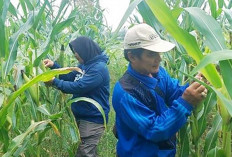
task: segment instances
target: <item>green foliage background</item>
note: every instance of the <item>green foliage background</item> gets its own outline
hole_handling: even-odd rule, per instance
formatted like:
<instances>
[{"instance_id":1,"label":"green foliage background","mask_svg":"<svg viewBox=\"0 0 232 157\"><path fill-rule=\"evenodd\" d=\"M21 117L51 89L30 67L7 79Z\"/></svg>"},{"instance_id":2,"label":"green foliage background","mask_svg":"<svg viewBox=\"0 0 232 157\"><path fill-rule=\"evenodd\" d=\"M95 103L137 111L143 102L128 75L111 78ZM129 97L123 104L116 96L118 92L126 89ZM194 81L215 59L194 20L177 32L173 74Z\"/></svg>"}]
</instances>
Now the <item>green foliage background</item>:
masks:
<instances>
[{"instance_id":1,"label":"green foliage background","mask_svg":"<svg viewBox=\"0 0 232 157\"><path fill-rule=\"evenodd\" d=\"M208 88L209 93L205 101L195 109L187 124L178 132L178 145L177 156L182 157L192 156L197 157L203 156L226 157L231 157L231 147L232 83L231 79L232 65L232 32L232 14L231 9L232 1L214 0L137 0L132 1L115 32L109 27L103 23L103 10L99 5L99 0L94 1L90 0L62 0L58 7L52 0L19 0L19 5L15 8L9 0L0 0L0 75L0 156L73 156L79 143L79 133L74 119L69 107L71 97L45 85L42 81L61 73L67 72L67 68L59 71L50 71L44 68L42 61L45 57L54 60L64 67L76 66L77 62L68 47L68 43L79 35L86 35L96 41L110 58L109 67L111 78L111 94L115 83L126 70L127 64L124 58L122 41L125 31L120 29L127 20L132 26L137 23L143 23L135 16L131 17L133 10L137 9L145 22L152 26L163 39L168 40L176 44L176 49L164 54L162 64L172 76L179 79L181 84L194 80L193 75L200 70L210 82L210 86L200 82ZM108 125L98 147L99 156L110 157L115 155L116 140L111 131L115 120L115 114L111 106ZM79 98L83 101L93 101L83 98ZM95 106L99 104L92 102ZM66 15L69 9L70 14ZM57 13L54 11L59 8Z\"/></svg>"}]
</instances>

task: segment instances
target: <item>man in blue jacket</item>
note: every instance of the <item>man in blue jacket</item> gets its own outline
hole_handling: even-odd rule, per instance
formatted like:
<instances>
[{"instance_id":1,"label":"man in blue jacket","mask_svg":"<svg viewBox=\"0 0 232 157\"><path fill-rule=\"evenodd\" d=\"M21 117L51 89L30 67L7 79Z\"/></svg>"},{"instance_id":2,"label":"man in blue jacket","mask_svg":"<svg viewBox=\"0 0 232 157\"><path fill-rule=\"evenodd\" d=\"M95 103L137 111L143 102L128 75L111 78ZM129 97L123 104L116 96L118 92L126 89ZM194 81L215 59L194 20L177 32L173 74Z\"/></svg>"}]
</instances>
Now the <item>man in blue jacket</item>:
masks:
<instances>
[{"instance_id":1,"label":"man in blue jacket","mask_svg":"<svg viewBox=\"0 0 232 157\"><path fill-rule=\"evenodd\" d=\"M102 51L98 45L94 41L87 37L81 36L72 41L69 45L76 59L79 61L80 65L78 67L83 71L83 75L75 71L65 75L60 75L59 78L55 78L51 81L53 85L63 92L69 94L73 94L73 98L82 97L87 97L96 100L102 107L105 113L106 121L108 121L109 105L109 83L110 79L109 72L107 66L108 58ZM76 154L77 157L95 157L96 155L97 145L104 131L103 118L101 114L93 104L83 101L72 103L71 108L73 113L75 117L79 128L82 143L80 144ZM47 59L44 62L45 66L53 69L56 68L61 68L57 63Z\"/></svg>"},{"instance_id":2,"label":"man in blue jacket","mask_svg":"<svg viewBox=\"0 0 232 157\"><path fill-rule=\"evenodd\" d=\"M161 60L160 53L166 52L172 49L175 45L169 42L162 40L152 27L146 24L139 24L128 30L124 39L124 53L125 57L129 62L128 69L122 77L116 84L114 88L112 101L116 114L116 127L118 139L117 148L117 155L120 157L174 157L176 152L176 134L181 127L185 124L194 106L198 105L206 96L207 92L206 88L195 81L190 85L180 86L178 80L171 78L165 70L160 65Z\"/></svg>"}]
</instances>

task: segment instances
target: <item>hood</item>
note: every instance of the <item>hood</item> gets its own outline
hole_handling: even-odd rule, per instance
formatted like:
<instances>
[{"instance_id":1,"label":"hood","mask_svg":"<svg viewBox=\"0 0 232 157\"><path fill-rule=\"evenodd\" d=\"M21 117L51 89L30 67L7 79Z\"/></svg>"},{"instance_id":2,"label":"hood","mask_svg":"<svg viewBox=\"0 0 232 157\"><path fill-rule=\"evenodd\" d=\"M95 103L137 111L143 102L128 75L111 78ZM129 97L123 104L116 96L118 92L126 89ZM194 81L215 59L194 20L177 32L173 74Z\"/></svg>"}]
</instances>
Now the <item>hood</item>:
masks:
<instances>
[{"instance_id":1,"label":"hood","mask_svg":"<svg viewBox=\"0 0 232 157\"><path fill-rule=\"evenodd\" d=\"M98 45L98 44L93 41L93 40L89 38L84 36L79 36L81 37L78 37L74 40L69 43L69 45L73 53L78 53L78 54L84 62L85 65L86 63L94 58L99 55L102 54L102 50L101 49Z\"/></svg>"},{"instance_id":2,"label":"hood","mask_svg":"<svg viewBox=\"0 0 232 157\"><path fill-rule=\"evenodd\" d=\"M101 53L103 54L98 55L92 59L85 63L83 64L86 65L87 65L98 62L102 62L107 63L109 59L109 58L105 53Z\"/></svg>"}]
</instances>

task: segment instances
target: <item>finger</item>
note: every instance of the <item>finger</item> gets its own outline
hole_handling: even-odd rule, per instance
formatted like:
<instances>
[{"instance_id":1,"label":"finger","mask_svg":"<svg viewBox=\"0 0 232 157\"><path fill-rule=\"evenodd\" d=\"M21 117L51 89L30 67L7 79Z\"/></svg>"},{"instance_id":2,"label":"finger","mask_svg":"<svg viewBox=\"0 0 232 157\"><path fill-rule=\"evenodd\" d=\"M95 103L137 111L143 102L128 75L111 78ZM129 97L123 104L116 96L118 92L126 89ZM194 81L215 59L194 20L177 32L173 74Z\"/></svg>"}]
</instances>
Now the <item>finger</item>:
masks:
<instances>
[{"instance_id":1,"label":"finger","mask_svg":"<svg viewBox=\"0 0 232 157\"><path fill-rule=\"evenodd\" d=\"M197 89L196 88L197 92L202 93L206 88L202 85L200 85Z\"/></svg>"},{"instance_id":2,"label":"finger","mask_svg":"<svg viewBox=\"0 0 232 157\"><path fill-rule=\"evenodd\" d=\"M48 60L44 60L44 64L48 64L49 63Z\"/></svg>"},{"instance_id":3,"label":"finger","mask_svg":"<svg viewBox=\"0 0 232 157\"><path fill-rule=\"evenodd\" d=\"M197 82L193 82L191 85L192 88L197 89L201 84Z\"/></svg>"},{"instance_id":4,"label":"finger","mask_svg":"<svg viewBox=\"0 0 232 157\"><path fill-rule=\"evenodd\" d=\"M49 67L49 63L45 63L45 67Z\"/></svg>"},{"instance_id":5,"label":"finger","mask_svg":"<svg viewBox=\"0 0 232 157\"><path fill-rule=\"evenodd\" d=\"M202 92L201 91L201 96L205 98L207 95L206 93Z\"/></svg>"},{"instance_id":6,"label":"finger","mask_svg":"<svg viewBox=\"0 0 232 157\"><path fill-rule=\"evenodd\" d=\"M200 72L199 71L195 77L202 77L202 73Z\"/></svg>"},{"instance_id":7,"label":"finger","mask_svg":"<svg viewBox=\"0 0 232 157\"><path fill-rule=\"evenodd\" d=\"M200 76L195 76L196 79L201 80L202 80L202 77Z\"/></svg>"},{"instance_id":8,"label":"finger","mask_svg":"<svg viewBox=\"0 0 232 157\"><path fill-rule=\"evenodd\" d=\"M205 90L203 92L207 94L208 91L205 87Z\"/></svg>"}]
</instances>

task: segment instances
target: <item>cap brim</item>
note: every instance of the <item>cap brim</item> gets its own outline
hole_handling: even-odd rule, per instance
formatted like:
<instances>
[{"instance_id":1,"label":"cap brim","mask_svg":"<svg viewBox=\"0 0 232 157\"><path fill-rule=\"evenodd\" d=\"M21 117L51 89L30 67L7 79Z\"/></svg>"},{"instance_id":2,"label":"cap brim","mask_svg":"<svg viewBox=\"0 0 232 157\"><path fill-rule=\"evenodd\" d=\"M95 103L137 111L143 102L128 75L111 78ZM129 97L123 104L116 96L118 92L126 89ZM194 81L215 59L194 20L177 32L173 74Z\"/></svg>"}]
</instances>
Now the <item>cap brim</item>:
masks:
<instances>
[{"instance_id":1,"label":"cap brim","mask_svg":"<svg viewBox=\"0 0 232 157\"><path fill-rule=\"evenodd\" d=\"M143 46L142 48L152 51L157 52L166 52L172 50L175 46L175 44L169 42L164 40L161 40L157 43L155 43L151 45L147 46Z\"/></svg>"}]
</instances>

